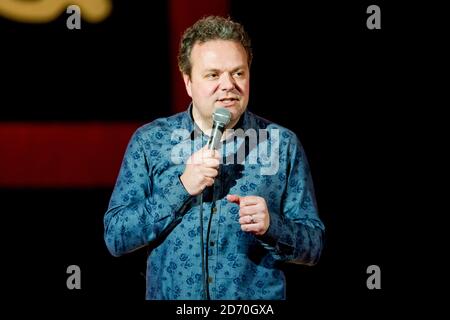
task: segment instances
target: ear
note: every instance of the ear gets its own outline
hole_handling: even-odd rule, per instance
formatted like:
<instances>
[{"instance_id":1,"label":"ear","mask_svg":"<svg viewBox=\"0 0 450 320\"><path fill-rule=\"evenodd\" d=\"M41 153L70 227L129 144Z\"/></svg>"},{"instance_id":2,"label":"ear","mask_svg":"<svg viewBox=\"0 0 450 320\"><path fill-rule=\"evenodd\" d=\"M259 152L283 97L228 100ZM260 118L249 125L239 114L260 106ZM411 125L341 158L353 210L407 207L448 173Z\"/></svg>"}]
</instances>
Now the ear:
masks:
<instances>
[{"instance_id":1,"label":"ear","mask_svg":"<svg viewBox=\"0 0 450 320\"><path fill-rule=\"evenodd\" d=\"M192 98L191 81L190 76L184 73L183 74L183 78L185 85L186 90L189 96Z\"/></svg>"}]
</instances>

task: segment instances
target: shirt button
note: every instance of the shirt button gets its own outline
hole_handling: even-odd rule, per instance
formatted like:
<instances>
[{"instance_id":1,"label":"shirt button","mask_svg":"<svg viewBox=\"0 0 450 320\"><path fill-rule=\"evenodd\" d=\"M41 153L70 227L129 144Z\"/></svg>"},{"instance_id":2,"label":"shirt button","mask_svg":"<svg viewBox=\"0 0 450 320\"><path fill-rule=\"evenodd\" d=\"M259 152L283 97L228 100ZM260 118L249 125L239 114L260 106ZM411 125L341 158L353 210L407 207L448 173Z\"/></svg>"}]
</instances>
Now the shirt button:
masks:
<instances>
[{"instance_id":1,"label":"shirt button","mask_svg":"<svg viewBox=\"0 0 450 320\"><path fill-rule=\"evenodd\" d=\"M213 278L211 277L212 276L208 277L208 283L212 283L213 282Z\"/></svg>"},{"instance_id":2,"label":"shirt button","mask_svg":"<svg viewBox=\"0 0 450 320\"><path fill-rule=\"evenodd\" d=\"M215 245L215 242L214 241L210 241L210 245L213 246Z\"/></svg>"},{"instance_id":3,"label":"shirt button","mask_svg":"<svg viewBox=\"0 0 450 320\"><path fill-rule=\"evenodd\" d=\"M212 210L213 213L216 213L217 209L217 207L213 207Z\"/></svg>"}]
</instances>

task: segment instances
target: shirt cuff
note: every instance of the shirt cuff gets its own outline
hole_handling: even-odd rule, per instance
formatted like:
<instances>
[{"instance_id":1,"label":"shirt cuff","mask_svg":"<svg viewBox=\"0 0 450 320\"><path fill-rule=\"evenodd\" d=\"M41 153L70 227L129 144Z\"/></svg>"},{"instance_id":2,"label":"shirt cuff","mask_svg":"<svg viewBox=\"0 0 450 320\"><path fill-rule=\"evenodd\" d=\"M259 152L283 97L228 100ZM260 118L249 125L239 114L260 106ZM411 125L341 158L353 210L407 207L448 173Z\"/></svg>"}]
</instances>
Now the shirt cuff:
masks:
<instances>
[{"instance_id":1,"label":"shirt cuff","mask_svg":"<svg viewBox=\"0 0 450 320\"><path fill-rule=\"evenodd\" d=\"M292 254L294 249L292 243L284 243L280 238L282 234L283 228L286 228L287 226L283 226L286 222L280 217L276 215L270 215L270 221L271 221L268 229L265 234L256 237L261 244L269 251L275 251L276 255L281 255L283 256Z\"/></svg>"},{"instance_id":2,"label":"shirt cuff","mask_svg":"<svg viewBox=\"0 0 450 320\"><path fill-rule=\"evenodd\" d=\"M170 213L174 215L175 217L182 213L185 205L191 196L184 187L180 180L178 175L175 175L165 186L155 189L156 193L160 195L162 199L161 205L170 207Z\"/></svg>"}]
</instances>

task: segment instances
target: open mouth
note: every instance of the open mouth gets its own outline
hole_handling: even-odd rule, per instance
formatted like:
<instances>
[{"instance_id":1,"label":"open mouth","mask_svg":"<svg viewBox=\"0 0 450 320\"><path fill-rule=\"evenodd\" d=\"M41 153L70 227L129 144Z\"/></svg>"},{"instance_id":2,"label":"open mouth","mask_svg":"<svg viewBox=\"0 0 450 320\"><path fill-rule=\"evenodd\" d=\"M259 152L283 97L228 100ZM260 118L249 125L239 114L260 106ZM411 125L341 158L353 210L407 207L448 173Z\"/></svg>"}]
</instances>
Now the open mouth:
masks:
<instances>
[{"instance_id":1,"label":"open mouth","mask_svg":"<svg viewBox=\"0 0 450 320\"><path fill-rule=\"evenodd\" d=\"M239 101L239 98L235 97L226 97L228 98L223 98L216 100L225 106L233 105L234 104Z\"/></svg>"}]
</instances>

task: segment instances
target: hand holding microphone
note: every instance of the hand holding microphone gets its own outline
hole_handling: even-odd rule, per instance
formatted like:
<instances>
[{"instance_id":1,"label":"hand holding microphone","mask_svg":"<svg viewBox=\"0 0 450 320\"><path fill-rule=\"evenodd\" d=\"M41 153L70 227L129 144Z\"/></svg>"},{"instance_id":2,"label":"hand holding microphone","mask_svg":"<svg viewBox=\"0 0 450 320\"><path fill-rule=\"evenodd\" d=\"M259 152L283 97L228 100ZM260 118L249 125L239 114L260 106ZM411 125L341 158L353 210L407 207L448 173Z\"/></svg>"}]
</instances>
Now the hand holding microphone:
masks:
<instances>
[{"instance_id":1,"label":"hand holding microphone","mask_svg":"<svg viewBox=\"0 0 450 320\"><path fill-rule=\"evenodd\" d=\"M184 172L180 177L182 183L189 194L194 196L200 194L205 188L213 185L215 177L217 176L220 163L220 156L217 150L219 144L224 130L230 121L231 116L229 111L223 108L218 108L213 114L213 126L211 135L207 145L191 155L188 159Z\"/></svg>"}]
</instances>

